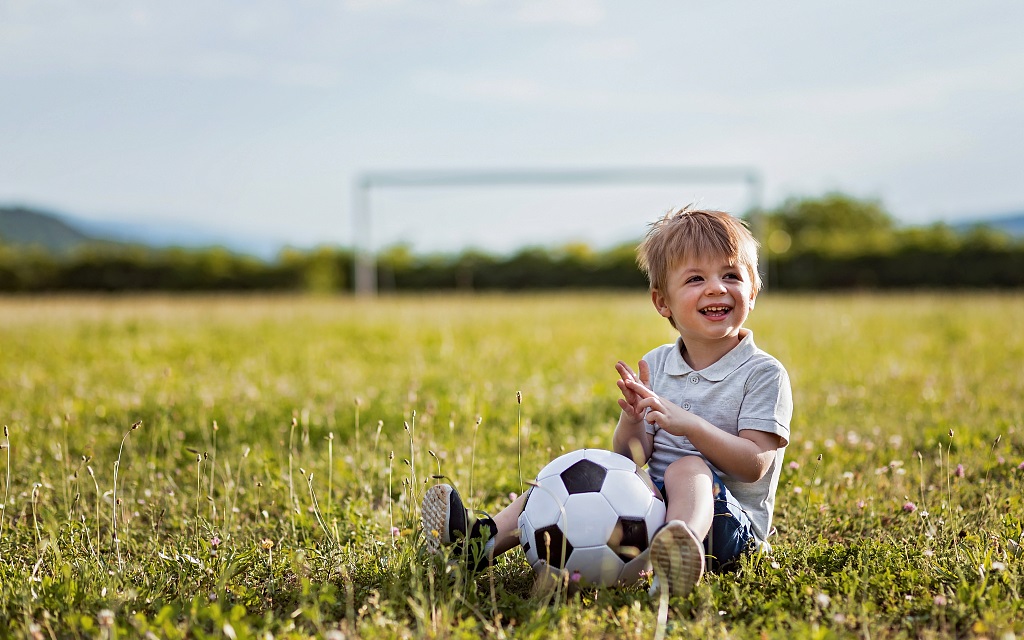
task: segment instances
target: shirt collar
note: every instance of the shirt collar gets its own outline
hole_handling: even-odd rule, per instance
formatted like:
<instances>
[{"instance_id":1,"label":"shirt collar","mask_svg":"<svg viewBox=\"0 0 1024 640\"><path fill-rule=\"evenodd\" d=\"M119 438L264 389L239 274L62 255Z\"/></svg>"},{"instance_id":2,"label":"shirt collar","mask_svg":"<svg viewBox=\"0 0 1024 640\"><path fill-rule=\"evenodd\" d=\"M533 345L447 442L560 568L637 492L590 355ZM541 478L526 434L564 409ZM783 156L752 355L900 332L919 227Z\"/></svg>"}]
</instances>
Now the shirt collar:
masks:
<instances>
[{"instance_id":1,"label":"shirt collar","mask_svg":"<svg viewBox=\"0 0 1024 640\"><path fill-rule=\"evenodd\" d=\"M716 382L724 379L755 354L757 348L754 342L753 330L741 329L742 337L739 344L710 366L698 372L705 379ZM670 357L666 363L665 373L671 375L684 375L694 371L681 356L684 348L681 336L677 341Z\"/></svg>"}]
</instances>

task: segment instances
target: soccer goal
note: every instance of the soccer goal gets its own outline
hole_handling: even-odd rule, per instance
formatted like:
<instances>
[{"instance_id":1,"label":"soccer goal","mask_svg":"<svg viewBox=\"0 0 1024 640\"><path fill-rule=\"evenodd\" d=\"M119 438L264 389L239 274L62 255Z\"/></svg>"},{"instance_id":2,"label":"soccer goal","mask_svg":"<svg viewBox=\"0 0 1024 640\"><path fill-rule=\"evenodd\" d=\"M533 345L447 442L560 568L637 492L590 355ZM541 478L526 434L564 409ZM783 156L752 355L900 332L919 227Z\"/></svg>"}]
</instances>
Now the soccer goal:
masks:
<instances>
[{"instance_id":1,"label":"soccer goal","mask_svg":"<svg viewBox=\"0 0 1024 640\"><path fill-rule=\"evenodd\" d=\"M724 185L745 191L745 206L751 222L752 231L764 247L765 231L761 213L762 183L760 172L750 167L709 167L612 168L580 169L432 170L375 171L362 173L355 178L352 191L352 228L355 257L354 268L354 291L359 296L375 296L378 288L376 252L372 243L374 227L374 194L384 194L395 190L480 189L535 189L548 187L563 188L627 186L637 187L692 186ZM760 267L764 278L767 273L767 255L762 253Z\"/></svg>"}]
</instances>

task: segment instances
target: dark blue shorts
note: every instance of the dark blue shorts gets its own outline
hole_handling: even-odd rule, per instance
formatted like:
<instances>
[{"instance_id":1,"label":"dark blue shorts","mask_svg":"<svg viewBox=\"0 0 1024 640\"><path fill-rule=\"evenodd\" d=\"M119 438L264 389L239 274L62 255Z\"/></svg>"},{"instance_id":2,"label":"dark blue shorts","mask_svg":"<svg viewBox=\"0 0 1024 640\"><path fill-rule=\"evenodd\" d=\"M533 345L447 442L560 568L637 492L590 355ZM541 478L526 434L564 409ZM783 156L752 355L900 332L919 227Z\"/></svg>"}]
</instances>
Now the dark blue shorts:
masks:
<instances>
[{"instance_id":1,"label":"dark blue shorts","mask_svg":"<svg viewBox=\"0 0 1024 640\"><path fill-rule=\"evenodd\" d=\"M742 554L755 549L757 545L748 516L717 474L712 470L714 505L714 515L711 528L704 542L707 568L712 571L720 571L732 569ZM668 503L663 480L654 482Z\"/></svg>"}]
</instances>

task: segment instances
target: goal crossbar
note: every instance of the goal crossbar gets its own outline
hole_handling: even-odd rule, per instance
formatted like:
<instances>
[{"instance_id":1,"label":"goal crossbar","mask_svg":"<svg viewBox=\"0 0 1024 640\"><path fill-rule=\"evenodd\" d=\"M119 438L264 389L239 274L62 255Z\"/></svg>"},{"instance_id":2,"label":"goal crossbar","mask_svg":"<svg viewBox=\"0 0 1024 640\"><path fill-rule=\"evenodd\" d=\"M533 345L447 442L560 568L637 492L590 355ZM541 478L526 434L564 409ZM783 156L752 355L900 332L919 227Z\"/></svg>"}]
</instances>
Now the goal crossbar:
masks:
<instances>
[{"instance_id":1,"label":"goal crossbar","mask_svg":"<svg viewBox=\"0 0 1024 640\"><path fill-rule=\"evenodd\" d=\"M753 231L759 237L762 180L759 172L751 167L733 166L709 167L641 167L573 169L419 170L383 171L364 172L356 177L353 186L353 239L355 251L354 280L356 295L373 296L377 291L376 257L371 245L372 214L370 197L372 190L402 188L535 186L586 185L670 184L700 183L709 184L744 184L749 192ZM766 271L767 265L762 265L762 270Z\"/></svg>"}]
</instances>

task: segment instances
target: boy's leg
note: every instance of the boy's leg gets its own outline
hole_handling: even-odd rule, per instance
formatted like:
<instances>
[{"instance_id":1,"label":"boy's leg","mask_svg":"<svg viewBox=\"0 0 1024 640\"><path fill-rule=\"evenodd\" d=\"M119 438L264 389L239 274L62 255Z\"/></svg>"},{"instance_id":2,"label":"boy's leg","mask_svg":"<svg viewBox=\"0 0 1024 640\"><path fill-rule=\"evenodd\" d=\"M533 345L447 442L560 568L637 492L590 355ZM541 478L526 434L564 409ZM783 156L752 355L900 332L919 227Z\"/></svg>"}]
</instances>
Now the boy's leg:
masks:
<instances>
[{"instance_id":1,"label":"boy's leg","mask_svg":"<svg viewBox=\"0 0 1024 640\"><path fill-rule=\"evenodd\" d=\"M461 554L466 544L477 545L479 557L475 559L474 566L478 569L488 565L494 557L518 545L519 541L515 533L518 527L518 517L525 504L526 497L522 495L493 518L483 515L474 519L466 509L457 491L451 485L441 484L429 488L423 498L421 513L423 530L426 537L426 547L430 553L439 553L442 544L457 544L455 555Z\"/></svg>"},{"instance_id":2,"label":"boy's leg","mask_svg":"<svg viewBox=\"0 0 1024 640\"><path fill-rule=\"evenodd\" d=\"M668 504L666 516L667 523L655 535L651 542L650 555L658 589L667 589L670 595L685 596L690 592L703 575L705 565L703 540L710 530L714 513L713 488L713 478L711 470L701 458L694 456L687 456L676 461L667 468L665 476L665 491Z\"/></svg>"},{"instance_id":3,"label":"boy's leg","mask_svg":"<svg viewBox=\"0 0 1024 640\"><path fill-rule=\"evenodd\" d=\"M495 535L494 556L496 557L520 545L518 533L518 520L524 509L530 490L519 496L494 517L494 521L497 527L497 531Z\"/></svg>"},{"instance_id":4,"label":"boy's leg","mask_svg":"<svg viewBox=\"0 0 1024 640\"><path fill-rule=\"evenodd\" d=\"M695 456L685 456L672 463L666 470L664 479L667 502L666 521L683 520L698 539L703 540L711 529L714 512L713 475L711 470L701 457Z\"/></svg>"}]
</instances>

